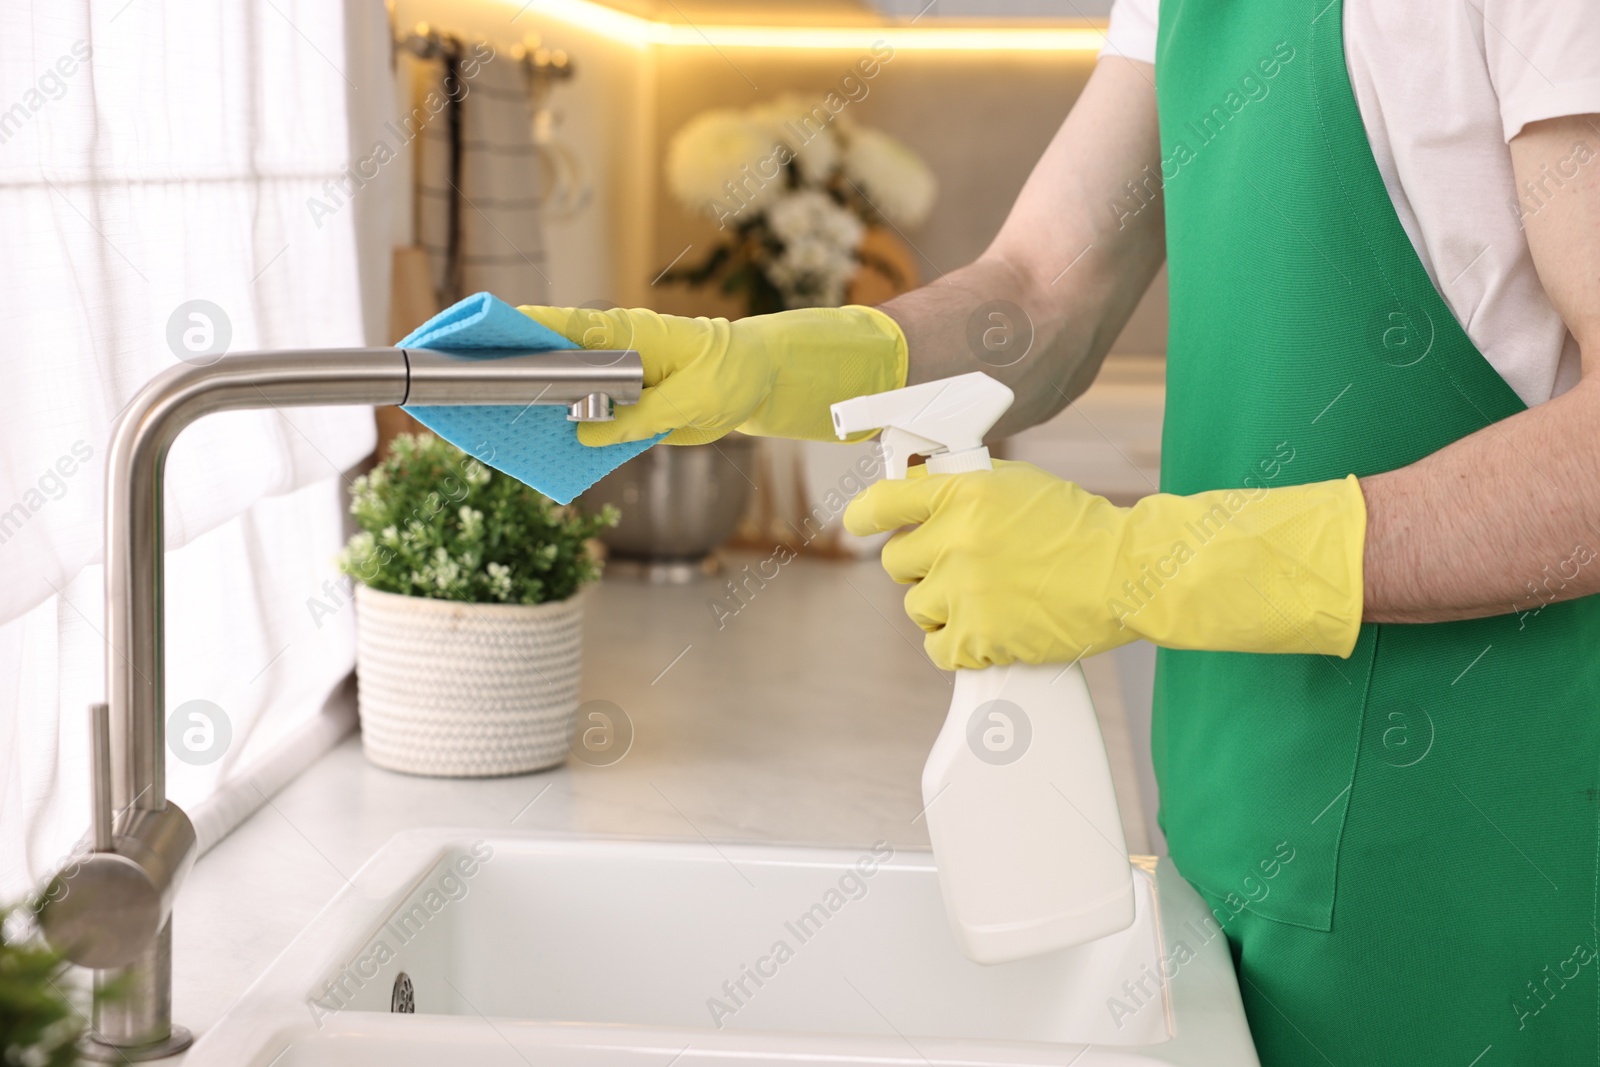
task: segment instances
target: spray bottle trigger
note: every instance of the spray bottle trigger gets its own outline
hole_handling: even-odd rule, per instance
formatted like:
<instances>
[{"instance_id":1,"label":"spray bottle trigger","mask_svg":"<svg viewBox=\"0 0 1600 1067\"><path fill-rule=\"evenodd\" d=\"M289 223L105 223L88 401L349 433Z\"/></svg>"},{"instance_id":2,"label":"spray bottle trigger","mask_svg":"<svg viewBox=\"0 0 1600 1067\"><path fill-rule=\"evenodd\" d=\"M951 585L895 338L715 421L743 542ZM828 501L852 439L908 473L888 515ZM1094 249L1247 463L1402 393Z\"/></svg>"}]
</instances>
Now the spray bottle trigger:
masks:
<instances>
[{"instance_id":1,"label":"spray bottle trigger","mask_svg":"<svg viewBox=\"0 0 1600 1067\"><path fill-rule=\"evenodd\" d=\"M925 454L943 451L943 446L939 443L898 427L890 426L883 429L881 436L888 478L903 481L907 476L909 457L914 454Z\"/></svg>"}]
</instances>

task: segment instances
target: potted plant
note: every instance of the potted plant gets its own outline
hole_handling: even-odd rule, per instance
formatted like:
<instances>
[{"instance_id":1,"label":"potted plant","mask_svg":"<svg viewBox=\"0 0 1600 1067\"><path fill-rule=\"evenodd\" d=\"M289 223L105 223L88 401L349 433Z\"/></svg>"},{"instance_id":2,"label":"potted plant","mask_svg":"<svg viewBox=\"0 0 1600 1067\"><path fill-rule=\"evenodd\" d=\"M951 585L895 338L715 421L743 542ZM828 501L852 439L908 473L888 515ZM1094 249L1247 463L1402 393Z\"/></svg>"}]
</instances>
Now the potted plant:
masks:
<instances>
[{"instance_id":1,"label":"potted plant","mask_svg":"<svg viewBox=\"0 0 1600 1067\"><path fill-rule=\"evenodd\" d=\"M389 456L351 486L351 512L360 528L339 557L339 569L356 580L358 700L365 754L377 766L413 774L471 777L526 773L563 762L580 693L582 588L599 577L602 565L591 549L591 538L619 518L613 507L594 515L555 502L431 435L401 435L394 439Z\"/></svg>"}]
</instances>

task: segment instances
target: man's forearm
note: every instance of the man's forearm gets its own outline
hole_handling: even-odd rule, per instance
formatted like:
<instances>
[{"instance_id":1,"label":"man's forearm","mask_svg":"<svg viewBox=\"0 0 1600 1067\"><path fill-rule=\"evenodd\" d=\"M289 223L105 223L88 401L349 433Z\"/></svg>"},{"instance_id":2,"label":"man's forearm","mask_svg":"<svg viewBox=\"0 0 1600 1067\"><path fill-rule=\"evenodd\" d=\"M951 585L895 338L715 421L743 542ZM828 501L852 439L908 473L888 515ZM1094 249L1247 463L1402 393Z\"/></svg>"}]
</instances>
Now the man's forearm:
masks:
<instances>
[{"instance_id":1,"label":"man's forearm","mask_svg":"<svg viewBox=\"0 0 1600 1067\"><path fill-rule=\"evenodd\" d=\"M1105 310L1081 287L1059 294L1033 294L1036 284L1027 271L988 255L884 306L906 333L910 355L908 385L980 370L1013 387L1017 399L993 434L1005 437L1049 418L1082 393L1092 381L1125 315L1112 328Z\"/></svg>"},{"instance_id":2,"label":"man's forearm","mask_svg":"<svg viewBox=\"0 0 1600 1067\"><path fill-rule=\"evenodd\" d=\"M1591 375L1567 394L1488 427L1408 467L1361 480L1369 514L1364 559L1365 621L1416 623L1535 611L1550 603L1600 591L1600 380Z\"/></svg>"},{"instance_id":3,"label":"man's forearm","mask_svg":"<svg viewBox=\"0 0 1600 1067\"><path fill-rule=\"evenodd\" d=\"M1550 301L1579 343L1584 379L1567 393L1471 435L1404 469L1362 480L1369 520L1364 558L1365 620L1381 622L1424 622L1536 611L1546 604L1600 591L1600 314L1600 175L1586 173L1566 185L1561 196L1524 221L1528 247ZM1574 143L1600 132L1600 116L1583 115L1532 123L1510 143L1518 183L1537 179L1550 161L1563 158Z\"/></svg>"},{"instance_id":4,"label":"man's forearm","mask_svg":"<svg viewBox=\"0 0 1600 1067\"><path fill-rule=\"evenodd\" d=\"M972 371L985 371L1015 389L1018 398L993 435L1005 436L1049 418L1085 389L1164 259L1164 218L1158 189L1137 213L1116 208L1129 200L1127 185L1159 171L1160 155L1151 69L1145 64L1109 58L1102 61L1024 187L995 242L978 260L882 306L905 331L910 355L909 384Z\"/></svg>"}]
</instances>

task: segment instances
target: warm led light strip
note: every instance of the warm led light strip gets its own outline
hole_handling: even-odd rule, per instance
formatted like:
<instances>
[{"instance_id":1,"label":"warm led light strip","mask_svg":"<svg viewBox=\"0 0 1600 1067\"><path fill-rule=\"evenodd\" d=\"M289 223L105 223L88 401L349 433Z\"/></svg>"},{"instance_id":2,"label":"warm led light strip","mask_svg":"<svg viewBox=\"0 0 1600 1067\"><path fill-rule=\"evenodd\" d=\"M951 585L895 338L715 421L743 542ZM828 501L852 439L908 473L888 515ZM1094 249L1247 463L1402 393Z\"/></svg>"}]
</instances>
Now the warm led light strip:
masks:
<instances>
[{"instance_id":1,"label":"warm led light strip","mask_svg":"<svg viewBox=\"0 0 1600 1067\"><path fill-rule=\"evenodd\" d=\"M886 41L897 50L1071 52L1096 53L1104 43L1103 29L1092 27L1033 28L920 26L800 27L668 23L640 17L588 0L533 0L523 10L578 25L610 38L638 46L661 45L691 47L868 50L875 42Z\"/></svg>"}]
</instances>

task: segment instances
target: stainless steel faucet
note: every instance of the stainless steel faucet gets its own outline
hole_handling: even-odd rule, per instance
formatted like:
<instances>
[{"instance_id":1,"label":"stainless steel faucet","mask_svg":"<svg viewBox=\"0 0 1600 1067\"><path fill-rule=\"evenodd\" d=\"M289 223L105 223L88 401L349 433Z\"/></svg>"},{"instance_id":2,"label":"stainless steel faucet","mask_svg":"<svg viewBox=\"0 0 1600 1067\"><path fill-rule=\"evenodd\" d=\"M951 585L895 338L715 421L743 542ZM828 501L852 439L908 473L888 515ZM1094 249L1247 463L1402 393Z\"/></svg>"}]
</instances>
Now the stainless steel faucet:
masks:
<instances>
[{"instance_id":1,"label":"stainless steel faucet","mask_svg":"<svg viewBox=\"0 0 1600 1067\"><path fill-rule=\"evenodd\" d=\"M188 817L166 798L163 581L163 471L170 445L184 428L205 414L236 409L339 405L566 405L571 421L607 421L614 403L637 403L642 389L643 367L636 352L621 350L522 352L485 360L481 354L374 348L247 353L225 356L208 366L177 366L153 378L130 402L112 431L106 483L105 597L108 701L91 707L93 821L89 850L54 875L39 911L39 923L48 941L74 963L94 969L97 990L117 986L121 995L98 1003L83 1054L104 1063L146 1060L172 1055L190 1045L193 1035L171 1020L171 921L173 898L196 858L196 835Z\"/></svg>"}]
</instances>

